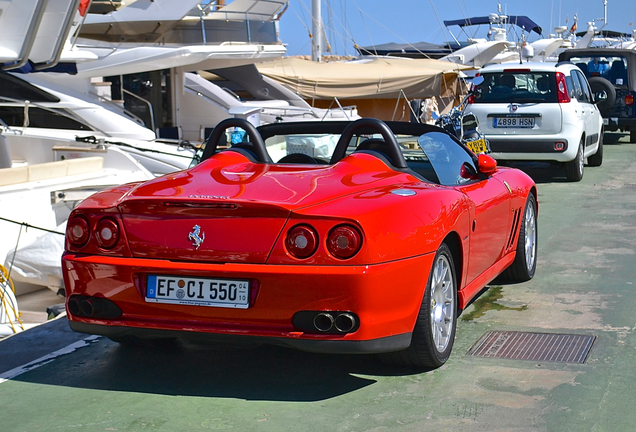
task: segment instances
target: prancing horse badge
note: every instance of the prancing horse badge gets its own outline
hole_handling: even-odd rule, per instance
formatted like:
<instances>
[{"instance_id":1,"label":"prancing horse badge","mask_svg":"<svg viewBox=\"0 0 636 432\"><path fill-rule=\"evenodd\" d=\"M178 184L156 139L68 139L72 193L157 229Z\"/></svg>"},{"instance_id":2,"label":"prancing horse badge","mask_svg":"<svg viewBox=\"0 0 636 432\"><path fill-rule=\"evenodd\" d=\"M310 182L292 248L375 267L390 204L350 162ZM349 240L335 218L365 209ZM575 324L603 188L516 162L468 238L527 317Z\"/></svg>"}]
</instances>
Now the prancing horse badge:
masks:
<instances>
[{"instance_id":1,"label":"prancing horse badge","mask_svg":"<svg viewBox=\"0 0 636 432\"><path fill-rule=\"evenodd\" d=\"M201 228L198 224L193 227L193 232L189 232L188 239L192 241L193 241L193 245L198 251L198 249L203 242L205 238L205 234L201 232Z\"/></svg>"}]
</instances>

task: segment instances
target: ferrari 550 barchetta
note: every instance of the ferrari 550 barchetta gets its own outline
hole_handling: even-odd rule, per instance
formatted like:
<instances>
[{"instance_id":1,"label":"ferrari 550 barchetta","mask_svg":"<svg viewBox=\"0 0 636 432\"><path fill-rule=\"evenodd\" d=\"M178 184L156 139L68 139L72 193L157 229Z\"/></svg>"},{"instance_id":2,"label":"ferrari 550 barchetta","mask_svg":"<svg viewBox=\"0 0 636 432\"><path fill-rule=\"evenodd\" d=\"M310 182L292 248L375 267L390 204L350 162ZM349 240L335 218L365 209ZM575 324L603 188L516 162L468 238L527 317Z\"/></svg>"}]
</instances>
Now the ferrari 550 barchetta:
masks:
<instances>
[{"instance_id":1,"label":"ferrari 550 barchetta","mask_svg":"<svg viewBox=\"0 0 636 432\"><path fill-rule=\"evenodd\" d=\"M529 280L535 273L537 254L537 191L533 180L519 170L499 167L488 154L475 155L452 136L435 126L364 119L351 122L280 123L256 128L241 119L227 119L216 127L193 167L145 182L114 187L89 197L72 212L67 225L65 251L62 259L69 325L78 332L103 335L121 343L161 342L167 338L202 337L212 343L271 343L308 351L334 353L381 353L385 360L401 365L432 369L445 363L451 354L459 312L496 276L517 282Z\"/></svg>"}]
</instances>

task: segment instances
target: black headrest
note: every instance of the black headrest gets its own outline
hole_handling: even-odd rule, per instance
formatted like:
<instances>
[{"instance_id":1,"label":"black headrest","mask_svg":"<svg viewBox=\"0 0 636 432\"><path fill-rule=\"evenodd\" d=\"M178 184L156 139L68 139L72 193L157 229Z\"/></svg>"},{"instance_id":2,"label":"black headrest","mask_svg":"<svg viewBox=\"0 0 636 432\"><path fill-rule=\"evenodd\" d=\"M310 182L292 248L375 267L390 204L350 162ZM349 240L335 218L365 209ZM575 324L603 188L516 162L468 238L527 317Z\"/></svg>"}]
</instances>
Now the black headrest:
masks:
<instances>
[{"instance_id":1,"label":"black headrest","mask_svg":"<svg viewBox=\"0 0 636 432\"><path fill-rule=\"evenodd\" d=\"M385 141L381 139L372 138L364 141L357 146L356 151L362 151L369 150L375 152L381 153L391 165L396 165L390 156L389 146Z\"/></svg>"}]
</instances>

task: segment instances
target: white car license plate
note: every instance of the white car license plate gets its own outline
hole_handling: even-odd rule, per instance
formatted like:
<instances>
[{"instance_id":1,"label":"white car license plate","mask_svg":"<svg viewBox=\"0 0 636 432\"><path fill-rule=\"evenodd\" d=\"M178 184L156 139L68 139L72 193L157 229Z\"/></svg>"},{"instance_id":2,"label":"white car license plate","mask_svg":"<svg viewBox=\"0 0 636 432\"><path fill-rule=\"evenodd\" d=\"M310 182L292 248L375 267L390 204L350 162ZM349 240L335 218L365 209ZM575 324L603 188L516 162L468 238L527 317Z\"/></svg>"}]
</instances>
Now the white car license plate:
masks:
<instances>
[{"instance_id":1,"label":"white car license plate","mask_svg":"<svg viewBox=\"0 0 636 432\"><path fill-rule=\"evenodd\" d=\"M530 128L534 127L535 123L535 117L495 117L493 123L493 127L498 128Z\"/></svg>"},{"instance_id":2,"label":"white car license plate","mask_svg":"<svg viewBox=\"0 0 636 432\"><path fill-rule=\"evenodd\" d=\"M249 308L249 295L250 283L246 280L237 280L202 278L184 277L160 275L148 275L145 302L164 303L245 309Z\"/></svg>"}]
</instances>

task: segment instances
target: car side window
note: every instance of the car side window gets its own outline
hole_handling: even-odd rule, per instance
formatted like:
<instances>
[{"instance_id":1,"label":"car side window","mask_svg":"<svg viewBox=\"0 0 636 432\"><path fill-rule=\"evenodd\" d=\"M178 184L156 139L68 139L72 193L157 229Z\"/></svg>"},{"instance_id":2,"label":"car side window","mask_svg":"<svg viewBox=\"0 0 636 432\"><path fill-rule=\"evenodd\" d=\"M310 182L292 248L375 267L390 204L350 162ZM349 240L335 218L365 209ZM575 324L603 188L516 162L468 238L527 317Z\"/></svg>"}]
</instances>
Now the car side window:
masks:
<instances>
[{"instance_id":1,"label":"car side window","mask_svg":"<svg viewBox=\"0 0 636 432\"><path fill-rule=\"evenodd\" d=\"M581 94L581 99L578 101L584 102L591 103L592 99L590 90L587 81L581 72L575 70L571 72L574 75L574 79L578 79L581 89L582 93Z\"/></svg>"},{"instance_id":2,"label":"car side window","mask_svg":"<svg viewBox=\"0 0 636 432\"><path fill-rule=\"evenodd\" d=\"M463 164L467 163L474 168L475 166L473 158L469 152L445 133L437 132L430 132L419 137L418 143L430 162L436 174L440 184L450 186L461 184L466 182L467 180L461 176Z\"/></svg>"},{"instance_id":3,"label":"car side window","mask_svg":"<svg viewBox=\"0 0 636 432\"><path fill-rule=\"evenodd\" d=\"M582 101L583 95L583 91L580 82L576 76L575 71L571 71L571 80L573 85L572 90L570 96L578 100L578 101Z\"/></svg>"}]
</instances>

